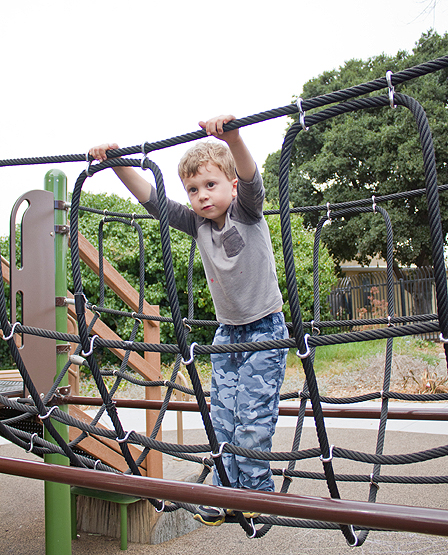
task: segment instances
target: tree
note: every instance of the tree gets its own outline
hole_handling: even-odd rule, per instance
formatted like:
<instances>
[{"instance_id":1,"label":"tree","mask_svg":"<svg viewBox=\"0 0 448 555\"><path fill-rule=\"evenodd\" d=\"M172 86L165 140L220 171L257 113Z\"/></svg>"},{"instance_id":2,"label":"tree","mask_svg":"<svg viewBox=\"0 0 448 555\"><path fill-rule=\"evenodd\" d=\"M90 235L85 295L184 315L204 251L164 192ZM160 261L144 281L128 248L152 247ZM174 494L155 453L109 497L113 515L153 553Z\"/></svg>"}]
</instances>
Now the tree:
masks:
<instances>
[{"instance_id":1,"label":"tree","mask_svg":"<svg viewBox=\"0 0 448 555\"><path fill-rule=\"evenodd\" d=\"M153 219L135 220L142 228L144 245L145 289L145 299L150 304L159 306L161 316L170 317L171 315L167 294L159 227L159 222ZM135 289L139 289L139 234L128 225L117 222L103 224L103 255ZM173 264L181 312L184 317L188 316L187 272L192 239L171 227L170 232ZM193 279L194 319L214 320L214 309L208 290L199 253L195 252ZM116 195L83 193L81 197L81 205L103 211L133 214L148 214L145 210L128 199L124 199ZM84 211L79 211L79 231L98 249L98 242L99 225L104 216ZM81 268L84 292L91 303L98 304L100 287L99 278L82 263ZM129 318L104 314L102 318L114 331L124 339L130 335L134 321ZM128 310L118 296L106 287L104 304L108 308L119 310ZM214 329L194 327L192 340L202 343L210 343ZM173 325L161 322L161 343L176 343ZM143 341L142 329L135 340Z\"/></svg>"},{"instance_id":2,"label":"tree","mask_svg":"<svg viewBox=\"0 0 448 555\"><path fill-rule=\"evenodd\" d=\"M320 205L362 199L425 187L424 170L416 124L411 113L403 107L370 109L337 117L312 127L306 132L300 132L295 140L290 168L290 197L294 206ZM385 76L388 70L396 72L445 55L448 50L448 34L441 36L431 31L421 36L411 55L403 51L392 57L382 55L366 60L353 59L337 70L328 71L306 83L300 96L305 99L335 91ZM333 221L323 229L322 239L337 263L353 259L365 266L376 255L386 257L386 238L383 220L372 214L364 214ZM408 266L412 264L421 267L431 264L431 245L425 196L391 201L382 205L389 213L393 225L395 243L394 258L397 264ZM436 155L439 185L448 182L446 131L448 120L448 68L397 86L396 91L415 98L425 108L431 127ZM267 198L274 199L278 196L278 166L280 151L268 156L264 166L264 178L267 190ZM446 193L440 196L444 235L448 232L448 198ZM322 213L307 213L303 219L309 229L315 226Z\"/></svg>"},{"instance_id":3,"label":"tree","mask_svg":"<svg viewBox=\"0 0 448 555\"><path fill-rule=\"evenodd\" d=\"M145 298L149 304L159 305L161 316L169 317L171 313L167 296L159 227L159 222L151 219L135 219L143 230L145 279ZM128 225L117 222L110 222L103 225L103 255L134 288L139 288L139 235ZM313 319L313 284L312 280L313 234L305 229L301 215L292 216L292 233L300 301L304 320ZM174 229L170 229L172 257L181 313L184 317L188 317L187 271L191 248L191 237ZM201 320L215 320L214 308L207 284L200 256L196 248L194 260L193 279L194 318ZM87 207L110 212L148 214L142 207L116 195L83 193L81 197L81 205ZM267 219L271 234L280 288L284 297L286 318L291 319L286 296L286 281L283 260L280 220L279 215L268 215ZM335 265L326 248L321 245L319 262L320 268L320 290L323 307L322 315L324 320L330 314L325 308L325 301L332 285L336 282ZM98 249L98 231L103 215L80 210L79 215L79 231ZM81 261L83 291L90 303L100 305L100 279ZM102 313L101 319L124 340L129 337L134 323L132 318ZM211 344L215 328L194 326L189 340L204 344ZM110 309L129 310L115 293L106 286L104 306ZM173 325L161 322L161 343L176 343ZM0 345L0 355L6 366L11 364L7 344ZM1 254L9 259L7 238L0 238ZM68 254L68 288L73 290L70 255ZM116 360L105 349L101 356L103 362ZM143 341L142 329L137 336L135 341Z\"/></svg>"},{"instance_id":4,"label":"tree","mask_svg":"<svg viewBox=\"0 0 448 555\"><path fill-rule=\"evenodd\" d=\"M171 316L166 291L166 286L158 221L152 220L137 220L143 229L145 252L145 298L151 304L159 305L161 316ZM134 287L138 288L139 278L138 255L138 235L127 226L122 224L113 223L104 225L104 256ZM313 319L313 292L312 271L314 235L303 228L303 218L299 215L292 217L292 232L300 299L304 320ZM172 228L170 232L175 276L182 315L188 316L187 270L192 238ZM196 248L193 276L194 319L215 320L214 309L199 253ZM106 209L110 212L145 213L144 209L115 195L82 193L81 205L102 210ZM286 280L283 261L280 222L279 215L269 215L267 219L271 234L280 288L284 295L286 319L291 319L286 296ZM336 282L335 265L326 248L322 246L320 250L320 287L323 315L330 315L324 303L332 285ZM103 216L81 211L79 219L79 230L94 246L98 247L98 226ZM99 299L99 280L89 269L82 265L83 285L84 291L90 302L97 303ZM129 335L133 324L129 319L104 315L103 320L121 336ZM215 328L194 328L190 340L205 344L211 343ZM105 305L109 308L124 309L122 301L112 291L106 290ZM167 343L176 343L172 325L161 324L161 341Z\"/></svg>"}]
</instances>

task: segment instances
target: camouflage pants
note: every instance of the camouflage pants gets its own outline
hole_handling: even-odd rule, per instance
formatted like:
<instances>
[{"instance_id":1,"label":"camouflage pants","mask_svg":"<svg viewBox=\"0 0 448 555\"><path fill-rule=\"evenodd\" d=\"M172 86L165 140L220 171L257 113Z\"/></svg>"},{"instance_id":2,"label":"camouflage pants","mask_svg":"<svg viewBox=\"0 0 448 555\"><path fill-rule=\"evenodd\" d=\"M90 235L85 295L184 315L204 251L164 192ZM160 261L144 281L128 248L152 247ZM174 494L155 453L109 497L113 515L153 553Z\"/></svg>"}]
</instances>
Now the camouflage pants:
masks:
<instances>
[{"instance_id":1,"label":"camouflage pants","mask_svg":"<svg viewBox=\"0 0 448 555\"><path fill-rule=\"evenodd\" d=\"M234 354L226 353L212 354L211 416L218 442L225 442L244 448L270 452L272 445L272 438L278 418L279 392L285 373L287 349L278 349ZM283 339L289 337L283 313L277 312L250 324L240 326L220 325L215 335L214 344L219 345L234 343ZM269 462L223 453L223 462L232 487L274 491L274 486ZM222 485L215 470L213 480L216 485Z\"/></svg>"}]
</instances>

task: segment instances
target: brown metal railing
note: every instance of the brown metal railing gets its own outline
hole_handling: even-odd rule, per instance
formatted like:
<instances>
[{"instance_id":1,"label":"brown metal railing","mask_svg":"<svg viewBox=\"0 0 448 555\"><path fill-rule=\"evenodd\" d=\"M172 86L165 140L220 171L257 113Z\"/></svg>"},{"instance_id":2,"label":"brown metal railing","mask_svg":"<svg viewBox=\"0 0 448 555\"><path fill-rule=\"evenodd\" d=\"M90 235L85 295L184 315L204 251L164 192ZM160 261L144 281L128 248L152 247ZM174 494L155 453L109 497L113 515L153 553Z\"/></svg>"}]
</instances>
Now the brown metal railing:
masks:
<instances>
[{"instance_id":1,"label":"brown metal railing","mask_svg":"<svg viewBox=\"0 0 448 555\"><path fill-rule=\"evenodd\" d=\"M309 519L379 529L448 536L448 510L394 505L302 496L298 495L220 487L135 476L102 472L99 480L99 471L0 457L0 472L8 474L97 489L100 484L102 490L147 498L152 498L192 504L207 504L243 511L248 509L262 513L294 518Z\"/></svg>"}]
</instances>

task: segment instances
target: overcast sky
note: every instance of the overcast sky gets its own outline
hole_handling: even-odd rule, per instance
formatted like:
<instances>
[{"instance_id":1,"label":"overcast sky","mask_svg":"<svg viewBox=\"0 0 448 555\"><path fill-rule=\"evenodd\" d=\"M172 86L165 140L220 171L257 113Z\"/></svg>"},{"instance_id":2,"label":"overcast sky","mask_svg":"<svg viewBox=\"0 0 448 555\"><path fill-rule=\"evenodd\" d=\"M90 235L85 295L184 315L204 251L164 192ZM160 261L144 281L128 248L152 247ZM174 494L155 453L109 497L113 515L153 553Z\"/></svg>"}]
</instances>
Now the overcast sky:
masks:
<instances>
[{"instance_id":1,"label":"overcast sky","mask_svg":"<svg viewBox=\"0 0 448 555\"><path fill-rule=\"evenodd\" d=\"M149 0L76 0L18 0L3 3L0 24L0 49L2 56L0 159L81 153L97 143L114 141L123 147L158 140L196 130L198 121L225 112L241 117L289 104L294 96L300 94L305 82L354 58L365 59L384 53L394 55L400 50L411 51L422 33L433 27L440 35L448 30L448 0L377 0L373 3L361 0L317 0L307 3L296 0L227 0L223 2L204 0L154 2ZM77 163L0 169L0 236L8 233L10 212L17 198L29 190L42 188L44 175L51 168L58 167L67 173L69 191L85 164ZM260 169L269 153L281 148L286 119L279 119L243 129L243 135ZM163 172L168 196L186 201L176 170L178 160L187 147L183 145L151 155ZM84 189L97 193L107 191L130 197L111 170L106 170L88 180Z\"/></svg>"}]
</instances>

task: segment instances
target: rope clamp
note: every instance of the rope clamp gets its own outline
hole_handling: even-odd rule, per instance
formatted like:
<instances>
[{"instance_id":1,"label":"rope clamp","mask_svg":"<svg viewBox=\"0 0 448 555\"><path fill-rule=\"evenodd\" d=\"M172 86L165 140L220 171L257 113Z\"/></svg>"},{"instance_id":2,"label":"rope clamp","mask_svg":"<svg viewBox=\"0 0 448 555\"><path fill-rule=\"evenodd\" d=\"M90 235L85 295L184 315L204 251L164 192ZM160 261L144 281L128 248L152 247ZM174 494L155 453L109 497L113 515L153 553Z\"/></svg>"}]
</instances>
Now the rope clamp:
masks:
<instances>
[{"instance_id":1,"label":"rope clamp","mask_svg":"<svg viewBox=\"0 0 448 555\"><path fill-rule=\"evenodd\" d=\"M310 354L310 349L308 343L308 339L310 336L309 334L305 334L304 339L306 350L302 355L298 349L296 354L299 358L303 359L307 358Z\"/></svg>"},{"instance_id":2,"label":"rope clamp","mask_svg":"<svg viewBox=\"0 0 448 555\"><path fill-rule=\"evenodd\" d=\"M90 345L90 349L86 354L83 349L81 352L82 356L86 357L91 355L93 353L94 347L94 343L97 338L99 338L99 336L98 335L94 335L91 340Z\"/></svg>"},{"instance_id":3,"label":"rope clamp","mask_svg":"<svg viewBox=\"0 0 448 555\"><path fill-rule=\"evenodd\" d=\"M311 329L313 333L316 333L316 335L320 335L321 332L320 329L314 326L314 320L312 320L311 323Z\"/></svg>"},{"instance_id":4,"label":"rope clamp","mask_svg":"<svg viewBox=\"0 0 448 555\"><path fill-rule=\"evenodd\" d=\"M331 445L330 447L329 456L328 458L324 458L323 455L320 455L319 459L320 457L321 462L326 463L331 462L331 461L333 458L333 453L334 445Z\"/></svg>"},{"instance_id":5,"label":"rope clamp","mask_svg":"<svg viewBox=\"0 0 448 555\"><path fill-rule=\"evenodd\" d=\"M101 460L99 459L97 459L94 464L94 468L92 469L97 470L97 466L101 463Z\"/></svg>"},{"instance_id":6,"label":"rope clamp","mask_svg":"<svg viewBox=\"0 0 448 555\"><path fill-rule=\"evenodd\" d=\"M25 451L28 453L29 453L33 451L34 445L34 438L37 437L38 437L38 435L37 433L33 433L30 438L30 446L28 450Z\"/></svg>"},{"instance_id":7,"label":"rope clamp","mask_svg":"<svg viewBox=\"0 0 448 555\"><path fill-rule=\"evenodd\" d=\"M142 157L141 162L141 169L145 171L149 168L147 167L145 163L148 161L147 154L145 150L145 146L147 143L148 142L144 141L141 146Z\"/></svg>"},{"instance_id":8,"label":"rope clamp","mask_svg":"<svg viewBox=\"0 0 448 555\"><path fill-rule=\"evenodd\" d=\"M122 438L121 439L117 437L116 440L119 443L123 443L127 442L127 441L132 433L133 433L133 430L127 432L125 436Z\"/></svg>"},{"instance_id":9,"label":"rope clamp","mask_svg":"<svg viewBox=\"0 0 448 555\"><path fill-rule=\"evenodd\" d=\"M441 334L440 332L439 339L440 341L444 343L448 343L448 339L445 339L442 332Z\"/></svg>"},{"instance_id":10,"label":"rope clamp","mask_svg":"<svg viewBox=\"0 0 448 555\"><path fill-rule=\"evenodd\" d=\"M372 472L370 475L370 484L376 488L378 491L380 488L378 482L374 481L374 476Z\"/></svg>"},{"instance_id":11,"label":"rope clamp","mask_svg":"<svg viewBox=\"0 0 448 555\"><path fill-rule=\"evenodd\" d=\"M181 362L185 365L189 365L189 364L193 363L194 359L194 347L199 345L198 344L197 342L193 342L190 346L190 359L187 361L186 361L182 358Z\"/></svg>"},{"instance_id":12,"label":"rope clamp","mask_svg":"<svg viewBox=\"0 0 448 555\"><path fill-rule=\"evenodd\" d=\"M254 518L251 518L250 523L252 527L252 533L250 536L249 533L246 533L246 534L249 539L252 539L256 537L257 531L254 524L253 519Z\"/></svg>"},{"instance_id":13,"label":"rope clamp","mask_svg":"<svg viewBox=\"0 0 448 555\"><path fill-rule=\"evenodd\" d=\"M163 499L161 502L161 507L162 508L158 509L155 507L154 508L157 513L161 513L164 512L165 506L165 502Z\"/></svg>"},{"instance_id":14,"label":"rope clamp","mask_svg":"<svg viewBox=\"0 0 448 555\"><path fill-rule=\"evenodd\" d=\"M331 221L331 215L330 204L331 203L327 202L327 218L330 223Z\"/></svg>"},{"instance_id":15,"label":"rope clamp","mask_svg":"<svg viewBox=\"0 0 448 555\"><path fill-rule=\"evenodd\" d=\"M394 109L398 106L394 103L394 97L395 89L392 83L392 78L393 72L389 70L389 71L386 72L386 80L388 85L389 91L389 95L390 107Z\"/></svg>"},{"instance_id":16,"label":"rope clamp","mask_svg":"<svg viewBox=\"0 0 448 555\"><path fill-rule=\"evenodd\" d=\"M188 324L187 323L187 319L185 316L182 321L184 326L188 331L189 334L192 330L191 326Z\"/></svg>"},{"instance_id":17,"label":"rope clamp","mask_svg":"<svg viewBox=\"0 0 448 555\"><path fill-rule=\"evenodd\" d=\"M303 109L302 104L303 100L302 98L298 98L296 102L297 107L299 112L299 121L301 125L303 130L308 131L309 129L310 128L305 125L305 112Z\"/></svg>"},{"instance_id":18,"label":"rope clamp","mask_svg":"<svg viewBox=\"0 0 448 555\"><path fill-rule=\"evenodd\" d=\"M6 337L4 335L3 338L6 342L7 341L11 339L12 339L13 335L14 335L16 326L22 324L19 322L15 322L12 327L11 333Z\"/></svg>"},{"instance_id":19,"label":"rope clamp","mask_svg":"<svg viewBox=\"0 0 448 555\"><path fill-rule=\"evenodd\" d=\"M58 408L56 404L55 406L51 407L49 411L44 415L39 415L40 420L44 420L50 417L51 413L57 408Z\"/></svg>"},{"instance_id":20,"label":"rope clamp","mask_svg":"<svg viewBox=\"0 0 448 555\"><path fill-rule=\"evenodd\" d=\"M208 459L204 456L202 459L202 463L204 467L206 467L210 472L213 468L213 465L209 464Z\"/></svg>"},{"instance_id":21,"label":"rope clamp","mask_svg":"<svg viewBox=\"0 0 448 555\"><path fill-rule=\"evenodd\" d=\"M391 317L392 316L388 315L388 321L387 326L390 327L395 327L395 325L393 322L392 324Z\"/></svg>"},{"instance_id":22,"label":"rope clamp","mask_svg":"<svg viewBox=\"0 0 448 555\"><path fill-rule=\"evenodd\" d=\"M85 170L86 174L87 177L91 177L92 175L90 172L92 162L93 161L89 160L89 152L86 152L86 159L87 165Z\"/></svg>"},{"instance_id":23,"label":"rope clamp","mask_svg":"<svg viewBox=\"0 0 448 555\"><path fill-rule=\"evenodd\" d=\"M223 450L225 445L229 443L227 442L222 442L220 445L218 453L215 453L211 452L211 455L213 459L218 458L222 456Z\"/></svg>"},{"instance_id":24,"label":"rope clamp","mask_svg":"<svg viewBox=\"0 0 448 555\"><path fill-rule=\"evenodd\" d=\"M90 308L98 317L99 318L101 319L101 315L100 308L95 305L91 305Z\"/></svg>"},{"instance_id":25,"label":"rope clamp","mask_svg":"<svg viewBox=\"0 0 448 555\"><path fill-rule=\"evenodd\" d=\"M376 208L375 195L372 195L372 207L373 213L376 213Z\"/></svg>"},{"instance_id":26,"label":"rope clamp","mask_svg":"<svg viewBox=\"0 0 448 555\"><path fill-rule=\"evenodd\" d=\"M282 474L283 478L290 481L291 483L293 480L294 479L290 476L286 475L286 473L287 469L285 468L282 469Z\"/></svg>"},{"instance_id":27,"label":"rope clamp","mask_svg":"<svg viewBox=\"0 0 448 555\"><path fill-rule=\"evenodd\" d=\"M350 524L350 529L355 539L353 544L348 542L348 543L350 547L354 547L358 546L359 542L359 538L356 535L355 531L352 524L351 526Z\"/></svg>"},{"instance_id":28,"label":"rope clamp","mask_svg":"<svg viewBox=\"0 0 448 555\"><path fill-rule=\"evenodd\" d=\"M137 316L138 313L134 311L133 313L132 311L131 317L135 320L139 322L139 324L142 324L142 320L139 318Z\"/></svg>"}]
</instances>

